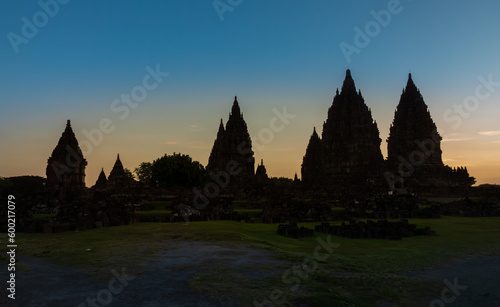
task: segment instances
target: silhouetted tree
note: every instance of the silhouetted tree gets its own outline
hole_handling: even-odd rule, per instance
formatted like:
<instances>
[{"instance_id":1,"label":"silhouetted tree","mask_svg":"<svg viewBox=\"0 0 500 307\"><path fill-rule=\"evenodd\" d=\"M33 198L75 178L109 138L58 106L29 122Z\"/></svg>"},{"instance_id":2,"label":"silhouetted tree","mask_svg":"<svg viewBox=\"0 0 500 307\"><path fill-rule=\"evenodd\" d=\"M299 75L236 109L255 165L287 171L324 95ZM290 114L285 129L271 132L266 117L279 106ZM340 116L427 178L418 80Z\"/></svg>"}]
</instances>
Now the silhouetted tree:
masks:
<instances>
[{"instance_id":1,"label":"silhouetted tree","mask_svg":"<svg viewBox=\"0 0 500 307\"><path fill-rule=\"evenodd\" d=\"M157 185L162 187L181 186L187 187L192 186L198 186L203 184L208 180L207 172L204 167L197 161L193 161L189 155L178 154L174 153L173 155L166 155L154 161L151 166L152 182Z\"/></svg>"},{"instance_id":2,"label":"silhouetted tree","mask_svg":"<svg viewBox=\"0 0 500 307\"><path fill-rule=\"evenodd\" d=\"M151 179L152 175L152 163L150 162L142 162L134 171L138 179L138 181L144 184L150 184Z\"/></svg>"},{"instance_id":3,"label":"silhouetted tree","mask_svg":"<svg viewBox=\"0 0 500 307\"><path fill-rule=\"evenodd\" d=\"M124 168L125 173L127 176L128 177L135 180L133 173L127 168Z\"/></svg>"},{"instance_id":4,"label":"silhouetted tree","mask_svg":"<svg viewBox=\"0 0 500 307\"><path fill-rule=\"evenodd\" d=\"M10 180L8 178L0 177L0 195L2 198L3 199L5 198L9 195L13 193L14 186Z\"/></svg>"},{"instance_id":5,"label":"silhouetted tree","mask_svg":"<svg viewBox=\"0 0 500 307\"><path fill-rule=\"evenodd\" d=\"M47 179L39 176L16 176L18 177L0 178L0 191L3 197L8 194L12 194L16 196L16 198L21 197L34 197L39 193L44 191L46 180Z\"/></svg>"}]
</instances>

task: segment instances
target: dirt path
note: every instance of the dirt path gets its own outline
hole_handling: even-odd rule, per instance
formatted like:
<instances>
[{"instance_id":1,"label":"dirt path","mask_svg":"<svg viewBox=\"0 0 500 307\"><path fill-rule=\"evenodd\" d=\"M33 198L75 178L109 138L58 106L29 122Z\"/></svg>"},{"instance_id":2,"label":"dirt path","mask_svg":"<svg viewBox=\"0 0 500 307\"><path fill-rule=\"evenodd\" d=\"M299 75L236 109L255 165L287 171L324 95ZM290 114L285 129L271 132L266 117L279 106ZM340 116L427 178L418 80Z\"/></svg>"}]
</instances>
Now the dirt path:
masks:
<instances>
[{"instance_id":1,"label":"dirt path","mask_svg":"<svg viewBox=\"0 0 500 307\"><path fill-rule=\"evenodd\" d=\"M269 276L271 271L259 269L263 266L283 265L283 261L277 260L271 252L247 247L220 246L204 242L168 242L163 251L132 268L101 268L101 280L87 276L85 271L54 264L40 259L22 256L17 256L22 264L29 267L29 271L18 271L16 301L8 300L6 306L45 306L49 307L68 306L142 306L146 307L161 306L237 306L236 302L232 301L231 294L217 301L210 300L208 296L195 294L190 291L188 282L194 275L204 271L208 267L220 267L238 270L248 270L244 273L251 277ZM436 296L424 299L426 306L450 306L455 307L468 306L500 306L500 256L493 256L458 260L441 268L405 273L409 277L435 282L436 286ZM452 288L446 292L447 303L440 298L442 291L450 285L445 283L445 279L456 286L455 292ZM0 301L0 305L6 303L6 292L4 287ZM6 279L6 272L2 272L2 280Z\"/></svg>"},{"instance_id":2,"label":"dirt path","mask_svg":"<svg viewBox=\"0 0 500 307\"><path fill-rule=\"evenodd\" d=\"M423 271L408 272L406 276L437 282L436 296L428 298L430 306L473 307L500 307L500 256L483 257L460 259L441 268ZM444 290L445 300L441 299L441 294ZM439 301L444 304L442 306ZM445 282L447 279L449 283Z\"/></svg>"},{"instance_id":3,"label":"dirt path","mask_svg":"<svg viewBox=\"0 0 500 307\"><path fill-rule=\"evenodd\" d=\"M264 263L271 264L278 262L269 251L240 247L220 246L202 242L187 242L174 245L174 249L165 250L154 257L147 259L144 263L133 268L115 268L113 273L111 268L108 276L103 282L87 276L84 271L53 264L40 259L22 256L17 256L23 265L28 266L31 270L17 273L16 301L8 300L6 306L45 306L49 307L68 306L142 306L146 307L161 306L221 306L219 302L210 301L208 297L193 294L188 287L188 280L200 271L204 266L214 265L232 268L259 266ZM224 306L236 306L228 297L224 302ZM270 274L266 271L260 272L257 268L248 274ZM5 304L6 293L2 290L2 300ZM139 272L135 276L129 272Z\"/></svg>"}]
</instances>

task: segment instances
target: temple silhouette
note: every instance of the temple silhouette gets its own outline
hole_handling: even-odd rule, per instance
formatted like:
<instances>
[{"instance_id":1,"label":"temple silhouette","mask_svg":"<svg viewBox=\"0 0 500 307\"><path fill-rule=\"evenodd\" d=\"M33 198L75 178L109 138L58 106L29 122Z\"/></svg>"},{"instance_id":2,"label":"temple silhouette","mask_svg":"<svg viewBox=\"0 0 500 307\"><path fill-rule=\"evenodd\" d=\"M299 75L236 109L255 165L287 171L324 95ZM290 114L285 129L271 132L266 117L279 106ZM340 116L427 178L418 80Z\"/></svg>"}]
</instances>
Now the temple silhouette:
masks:
<instances>
[{"instance_id":1,"label":"temple silhouette","mask_svg":"<svg viewBox=\"0 0 500 307\"><path fill-rule=\"evenodd\" d=\"M466 189L471 186L473 179L469 175L466 167L452 168L442 163L441 137L420 92L414 83L410 74L396 110L387 141L388 157L384 160L380 149L381 143L378 126L371 113L360 90L357 90L350 70L347 70L341 90L337 90L327 114L320 137L314 127L306 149L301 168L301 181L295 178L296 188L307 189L321 188L331 193L341 193L354 195L362 193L384 193L388 191L404 193L444 193ZM241 168L241 172L230 179L229 192L268 184L269 180L263 160L255 172L255 161L251 138L237 98L235 97L225 126L220 119L219 128L206 166L206 170L215 174L224 170L232 163ZM47 189L61 198L85 190L85 168L87 164L68 119L66 127L48 162L46 171L47 179ZM136 182L127 176L118 154L115 164L108 177L102 170L93 189L102 191L107 190L117 191L137 188Z\"/></svg>"},{"instance_id":2,"label":"temple silhouette","mask_svg":"<svg viewBox=\"0 0 500 307\"><path fill-rule=\"evenodd\" d=\"M361 91L357 91L349 69L346 75L341 91L337 91L332 104L328 111L327 119L323 125L322 139L320 139L315 129L309 141L303 161L302 168L302 180L305 185L325 185L342 189L356 189L367 184L373 184L375 180L379 179L383 166L384 161L380 148L381 141L377 124L372 118L371 111L365 103Z\"/></svg>"},{"instance_id":3,"label":"temple silhouette","mask_svg":"<svg viewBox=\"0 0 500 307\"><path fill-rule=\"evenodd\" d=\"M403 91L395 113L393 122L390 127L390 132L387 142L387 168L395 174L391 184L391 190L404 187L422 193L429 189L438 192L446 192L446 188L465 188L471 185L472 181L466 167L451 168L442 162L441 137L420 92L414 83L410 73L407 84Z\"/></svg>"},{"instance_id":4,"label":"temple silhouette","mask_svg":"<svg viewBox=\"0 0 500 307\"><path fill-rule=\"evenodd\" d=\"M328 116L323 126L322 139L318 135L315 128L310 138L302 164L302 180L304 185L313 186L325 186L337 191L362 192L380 192L386 190L408 193L447 193L458 188L467 188L473 183L466 167L451 168L442 163L441 137L420 92L409 75L406 87L403 91L390 130L390 134L387 140L388 152L387 160L383 159L380 148L381 141L377 125L371 115L371 111L365 103L360 90L357 92L350 70L347 70L340 94L338 90L328 111Z\"/></svg>"},{"instance_id":5,"label":"temple silhouette","mask_svg":"<svg viewBox=\"0 0 500 307\"><path fill-rule=\"evenodd\" d=\"M70 120L67 120L66 128L62 134L47 163L46 173L47 179L46 186L48 191L54 195L61 195L62 197L67 194L74 194L85 188L85 169L87 165L87 161L84 158L75 135L71 126Z\"/></svg>"},{"instance_id":6,"label":"temple silhouette","mask_svg":"<svg viewBox=\"0 0 500 307\"><path fill-rule=\"evenodd\" d=\"M236 163L243 170L231 179L231 185L241 186L242 185L250 184L254 181L255 171L255 162L251 139L236 96L235 97L225 128L221 119L218 132L212 148L206 169L215 173L221 171L225 171L229 163Z\"/></svg>"},{"instance_id":7,"label":"temple silhouette","mask_svg":"<svg viewBox=\"0 0 500 307\"><path fill-rule=\"evenodd\" d=\"M260 220L266 223L301 221L329 221L333 219L332 205L344 207L350 217L379 218L436 217L442 214L482 215L486 209L489 215L500 214L498 210L488 204L474 207L470 202L442 207L418 208L425 199L414 196L467 196L474 181L465 167L449 167L442 162L441 138L422 95L414 83L410 74L397 106L387 142L388 158L382 157L379 128L360 90L356 88L351 71L347 70L341 89L337 89L326 115L320 135L314 126L303 157L300 181L296 173L293 180L285 178L269 178L262 158L256 170L251 138L238 101L235 96L226 125L221 118L206 168L210 182L201 187L161 186L135 181L126 171L118 153L108 177L102 168L97 180L91 188L85 186L85 171L87 164L69 120L57 144L47 162L46 175L45 208L57 209L57 216L50 222L27 222L26 231L57 232L136 223L138 219L135 210L148 210L146 203L155 201L167 202L171 213L170 217L155 217L153 221L218 220L222 219L255 222L247 213L242 215L234 211L232 203L234 199L243 200L252 208L262 209Z\"/></svg>"}]
</instances>

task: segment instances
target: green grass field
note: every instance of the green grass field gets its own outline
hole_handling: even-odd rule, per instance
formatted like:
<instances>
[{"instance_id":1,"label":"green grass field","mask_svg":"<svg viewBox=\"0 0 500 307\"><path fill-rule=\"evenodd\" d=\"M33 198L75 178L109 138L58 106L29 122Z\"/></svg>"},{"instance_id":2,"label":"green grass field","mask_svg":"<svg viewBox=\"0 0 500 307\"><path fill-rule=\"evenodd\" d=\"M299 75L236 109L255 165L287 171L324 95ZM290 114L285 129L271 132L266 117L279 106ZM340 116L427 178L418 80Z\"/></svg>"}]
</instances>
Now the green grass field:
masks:
<instances>
[{"instance_id":1,"label":"green grass field","mask_svg":"<svg viewBox=\"0 0 500 307\"><path fill-rule=\"evenodd\" d=\"M139 221L151 221L155 218L165 218L169 219L172 214L171 209L171 202L167 201L157 201L145 204L151 209L146 211L134 211ZM262 215L262 209L257 209L247 208L247 201L234 201L233 207L235 212L241 215L248 215L249 218L259 219ZM39 219L43 219L43 217L38 217Z\"/></svg>"},{"instance_id":2,"label":"green grass field","mask_svg":"<svg viewBox=\"0 0 500 307\"><path fill-rule=\"evenodd\" d=\"M253 297L269 297L269 289L279 288L296 302L304 301L315 306L326 306L336 302L338 306L364 306L380 298L405 305L427 295L431 286L395 273L435 267L459 258L475 255L500 255L500 218L443 217L439 219L410 219L409 222L421 227L429 226L436 231L437 236L416 236L398 241L374 239L351 239L331 236L331 241L340 245L326 261L320 262L318 268L301 283L300 291L293 291L281 281L281 273L269 277L256 279L254 287L248 289L231 282L237 278L237 273L212 271L196 275L190 282L193 292L207 293L216 298L223 291L234 293L243 306L251 303ZM45 259L57 263L84 269L99 278L99 268L114 265L132 266L164 248L163 243L172 239L181 242L185 240L208 241L220 245L234 245L261 248L275 252L277 258L293 265L302 263L306 257L311 257L318 244L316 237L299 239L286 238L277 234L277 224L250 224L228 221L213 222L173 223L142 223L126 226L102 228L85 231L48 234L17 234L18 253ZM312 228L319 223L300 224ZM327 235L314 233L325 240ZM288 270L286 266L278 270L282 272ZM2 234L3 242L7 237Z\"/></svg>"}]
</instances>

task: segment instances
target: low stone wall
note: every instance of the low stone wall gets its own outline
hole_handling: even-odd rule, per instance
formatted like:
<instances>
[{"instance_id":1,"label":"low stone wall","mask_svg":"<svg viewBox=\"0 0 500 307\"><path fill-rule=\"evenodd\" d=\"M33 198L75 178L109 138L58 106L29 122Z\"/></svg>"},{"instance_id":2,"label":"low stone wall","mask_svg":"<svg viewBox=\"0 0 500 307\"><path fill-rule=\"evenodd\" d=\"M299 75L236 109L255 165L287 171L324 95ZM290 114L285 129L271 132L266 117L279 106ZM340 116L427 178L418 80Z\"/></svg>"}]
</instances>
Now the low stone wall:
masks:
<instances>
[{"instance_id":1,"label":"low stone wall","mask_svg":"<svg viewBox=\"0 0 500 307\"><path fill-rule=\"evenodd\" d=\"M456 216L477 217L500 216L500 201L476 200L472 200L467 198L463 200L455 201L445 204L441 204L441 211L443 215Z\"/></svg>"},{"instance_id":2,"label":"low stone wall","mask_svg":"<svg viewBox=\"0 0 500 307\"><path fill-rule=\"evenodd\" d=\"M327 223L322 223L315 227L315 231L338 236L352 238L365 238L388 239L400 240L404 237L409 237L419 235L435 235L435 232L428 227L422 228L418 228L413 224L408 224L407 220L404 219L397 222L390 222L386 220L380 220L376 222L369 220L366 222L361 222L351 221L347 224L343 223L339 226L334 226Z\"/></svg>"},{"instance_id":3,"label":"low stone wall","mask_svg":"<svg viewBox=\"0 0 500 307\"><path fill-rule=\"evenodd\" d=\"M277 233L281 235L286 237L295 238L312 237L314 234L313 229L311 229L304 227L298 227L296 223L293 223L289 224L280 224L278 227Z\"/></svg>"}]
</instances>

